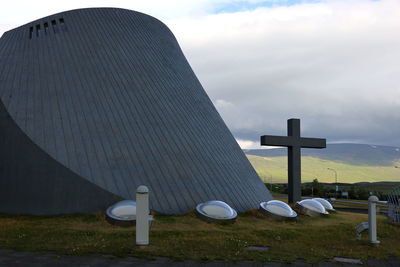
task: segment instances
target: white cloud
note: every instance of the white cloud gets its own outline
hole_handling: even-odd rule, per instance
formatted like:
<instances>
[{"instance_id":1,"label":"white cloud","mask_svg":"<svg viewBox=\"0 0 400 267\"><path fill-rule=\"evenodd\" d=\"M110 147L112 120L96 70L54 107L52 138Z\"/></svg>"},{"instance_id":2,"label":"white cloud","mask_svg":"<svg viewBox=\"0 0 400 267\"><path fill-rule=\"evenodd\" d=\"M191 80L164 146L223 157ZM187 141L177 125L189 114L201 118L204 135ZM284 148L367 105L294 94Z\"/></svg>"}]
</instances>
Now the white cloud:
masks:
<instances>
[{"instance_id":1,"label":"white cloud","mask_svg":"<svg viewBox=\"0 0 400 267\"><path fill-rule=\"evenodd\" d=\"M259 143L253 142L255 141L246 140L236 139L237 142L242 149L256 149L260 148L260 147Z\"/></svg>"},{"instance_id":2,"label":"white cloud","mask_svg":"<svg viewBox=\"0 0 400 267\"><path fill-rule=\"evenodd\" d=\"M258 142L249 140L236 139L237 142L242 149L272 149L283 148L285 147L273 146L261 146L259 140Z\"/></svg>"},{"instance_id":3,"label":"white cloud","mask_svg":"<svg viewBox=\"0 0 400 267\"><path fill-rule=\"evenodd\" d=\"M296 5L287 7L261 8L252 11L224 14L217 14L199 18L183 18L166 21L177 36L189 61L226 122L237 138L256 141L261 134L286 134L286 119L294 117L302 118L303 134L308 136L327 137L328 141L343 140L361 140L368 143L395 144L400 133L400 92L398 82L400 75L399 61L400 55L398 48L400 44L400 2L387 0L374 2L370 1L325 1L320 3ZM217 104L221 99L232 105L228 108Z\"/></svg>"},{"instance_id":4,"label":"white cloud","mask_svg":"<svg viewBox=\"0 0 400 267\"><path fill-rule=\"evenodd\" d=\"M215 105L217 109L222 110L227 110L229 112L230 109L234 109L236 107L231 103L222 99L218 99L215 101Z\"/></svg>"},{"instance_id":5,"label":"white cloud","mask_svg":"<svg viewBox=\"0 0 400 267\"><path fill-rule=\"evenodd\" d=\"M7 1L0 11L0 32L53 13L76 8L95 6L113 6L136 10L155 16L167 24L175 34L197 75L225 121L238 139L257 141L260 135L267 134L285 135L287 118L297 117L302 119L302 132L304 136L327 137L330 142L345 140L369 143L399 145L398 137L400 132L400 88L398 80L400 76L400 34L400 2L396 0L369 1L365 0L327 0L316 3L306 3L288 6L262 7L246 11L232 13L210 14L216 7L232 2L236 3L240 1L215 0L187 1L183 0L115 1L29 1Z\"/></svg>"}]
</instances>

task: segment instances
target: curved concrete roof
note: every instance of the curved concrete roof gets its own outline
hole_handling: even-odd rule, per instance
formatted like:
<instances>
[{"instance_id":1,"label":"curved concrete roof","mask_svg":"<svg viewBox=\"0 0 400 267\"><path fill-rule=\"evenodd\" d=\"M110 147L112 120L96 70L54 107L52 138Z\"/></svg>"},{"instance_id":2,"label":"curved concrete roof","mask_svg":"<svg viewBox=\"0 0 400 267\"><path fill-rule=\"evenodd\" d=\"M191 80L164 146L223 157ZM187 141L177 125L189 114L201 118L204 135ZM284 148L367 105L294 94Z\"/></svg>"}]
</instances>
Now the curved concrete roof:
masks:
<instances>
[{"instance_id":1,"label":"curved concrete roof","mask_svg":"<svg viewBox=\"0 0 400 267\"><path fill-rule=\"evenodd\" d=\"M216 199L224 201L239 211L258 207L259 203L272 198L236 142L202 87L185 58L174 36L166 26L155 18L130 10L107 8L94 8L67 11L37 20L5 33L0 40L0 98L3 106L0 119L14 130L13 137L0 135L3 146L1 157L21 169L29 163L32 170L31 175L7 166L2 166L0 193L0 212L5 210L3 200L29 193L30 184L35 184L36 179L43 179L44 188L36 184L38 194L32 200L31 208L14 207L17 212L43 214L82 212L103 208L117 199L134 199L136 187L143 184L150 188L151 208L157 212L171 214L187 212L201 202ZM75 190L67 186L71 176L109 195L85 208L85 202L79 200L86 192L75 193L67 192L63 195L54 194L54 190ZM19 150L14 159L9 159L4 149ZM24 163L18 161L19 154L33 153ZM51 172L44 166L52 161L56 163ZM46 207L45 201L55 201L57 207ZM19 148L20 139L26 139L27 147ZM40 196L47 200L37 204L35 199ZM40 159L35 153L42 153L44 159ZM14 142L6 142L7 138L15 138ZM66 174L56 174L62 169Z\"/></svg>"}]
</instances>

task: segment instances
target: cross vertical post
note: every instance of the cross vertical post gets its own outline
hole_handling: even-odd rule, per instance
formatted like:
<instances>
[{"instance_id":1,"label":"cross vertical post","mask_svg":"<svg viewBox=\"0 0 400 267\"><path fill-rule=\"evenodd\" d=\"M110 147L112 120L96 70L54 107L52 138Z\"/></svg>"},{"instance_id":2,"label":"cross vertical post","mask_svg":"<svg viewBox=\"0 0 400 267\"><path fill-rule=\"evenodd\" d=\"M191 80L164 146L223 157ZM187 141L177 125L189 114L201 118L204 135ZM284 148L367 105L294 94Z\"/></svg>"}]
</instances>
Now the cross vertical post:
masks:
<instances>
[{"instance_id":1,"label":"cross vertical post","mask_svg":"<svg viewBox=\"0 0 400 267\"><path fill-rule=\"evenodd\" d=\"M289 203L294 203L301 199L301 149L299 145L296 141L292 146L288 146L288 199ZM300 139L300 119L289 119L287 123L288 135L290 137L294 137L294 139Z\"/></svg>"}]
</instances>

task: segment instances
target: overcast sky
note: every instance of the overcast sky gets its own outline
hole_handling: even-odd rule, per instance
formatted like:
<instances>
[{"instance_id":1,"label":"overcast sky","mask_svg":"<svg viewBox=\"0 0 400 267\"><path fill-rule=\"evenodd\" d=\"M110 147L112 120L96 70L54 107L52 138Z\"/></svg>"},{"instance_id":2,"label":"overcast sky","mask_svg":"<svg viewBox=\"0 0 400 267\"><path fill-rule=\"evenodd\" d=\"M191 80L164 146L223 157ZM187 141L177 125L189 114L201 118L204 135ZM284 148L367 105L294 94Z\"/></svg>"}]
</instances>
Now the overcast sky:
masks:
<instances>
[{"instance_id":1,"label":"overcast sky","mask_svg":"<svg viewBox=\"0 0 400 267\"><path fill-rule=\"evenodd\" d=\"M400 0L334 0L330 1L268 0L229 1L225 0L201 0L197 1L179 0L107 1L103 0L35 1L15 1L3 2L0 11L0 33L39 18L62 11L84 7L121 7L146 13L159 19L169 26L177 38L191 66L228 126L243 148L258 148L260 134L286 135L286 119L299 117L302 121L302 136L327 138L328 143L348 142L400 146Z\"/></svg>"}]
</instances>

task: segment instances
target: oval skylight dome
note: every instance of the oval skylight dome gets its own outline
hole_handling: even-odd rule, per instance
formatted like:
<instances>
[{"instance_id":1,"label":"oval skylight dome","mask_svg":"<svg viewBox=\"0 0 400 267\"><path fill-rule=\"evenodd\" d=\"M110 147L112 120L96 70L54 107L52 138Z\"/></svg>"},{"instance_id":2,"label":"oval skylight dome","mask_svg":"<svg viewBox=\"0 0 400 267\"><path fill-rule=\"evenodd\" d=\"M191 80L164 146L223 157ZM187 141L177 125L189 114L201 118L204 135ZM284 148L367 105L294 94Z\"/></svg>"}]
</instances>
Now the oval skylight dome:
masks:
<instances>
[{"instance_id":1,"label":"oval skylight dome","mask_svg":"<svg viewBox=\"0 0 400 267\"><path fill-rule=\"evenodd\" d=\"M327 215L329 214L321 203L315 200L311 199L306 199L296 203L296 206L305 214L311 216Z\"/></svg>"},{"instance_id":2,"label":"oval skylight dome","mask_svg":"<svg viewBox=\"0 0 400 267\"><path fill-rule=\"evenodd\" d=\"M136 202L132 200L125 200L118 202L108 208L106 212L106 215L109 222L114 224L117 222L126 222L124 223L128 225L130 224L134 224L136 220Z\"/></svg>"},{"instance_id":3,"label":"oval skylight dome","mask_svg":"<svg viewBox=\"0 0 400 267\"><path fill-rule=\"evenodd\" d=\"M125 200L118 202L107 209L107 215L116 219L123 220L132 220L136 219L136 202L132 200Z\"/></svg>"},{"instance_id":4,"label":"oval skylight dome","mask_svg":"<svg viewBox=\"0 0 400 267\"><path fill-rule=\"evenodd\" d=\"M313 200L315 200L322 204L327 211L335 211L335 210L331 203L325 199L321 198L313 198Z\"/></svg>"},{"instance_id":5,"label":"oval skylight dome","mask_svg":"<svg viewBox=\"0 0 400 267\"><path fill-rule=\"evenodd\" d=\"M232 221L232 222L236 219L237 215L237 212L233 209L226 203L222 201L214 200L198 204L196 208L196 212L201 216L201 218L207 220L205 221L213 222L218 221L223 222Z\"/></svg>"},{"instance_id":6,"label":"oval skylight dome","mask_svg":"<svg viewBox=\"0 0 400 267\"><path fill-rule=\"evenodd\" d=\"M264 202L260 203L260 211L272 218L278 220L282 220L293 219L297 217L297 213L287 204L281 201L277 200L270 200L272 201Z\"/></svg>"}]
</instances>

